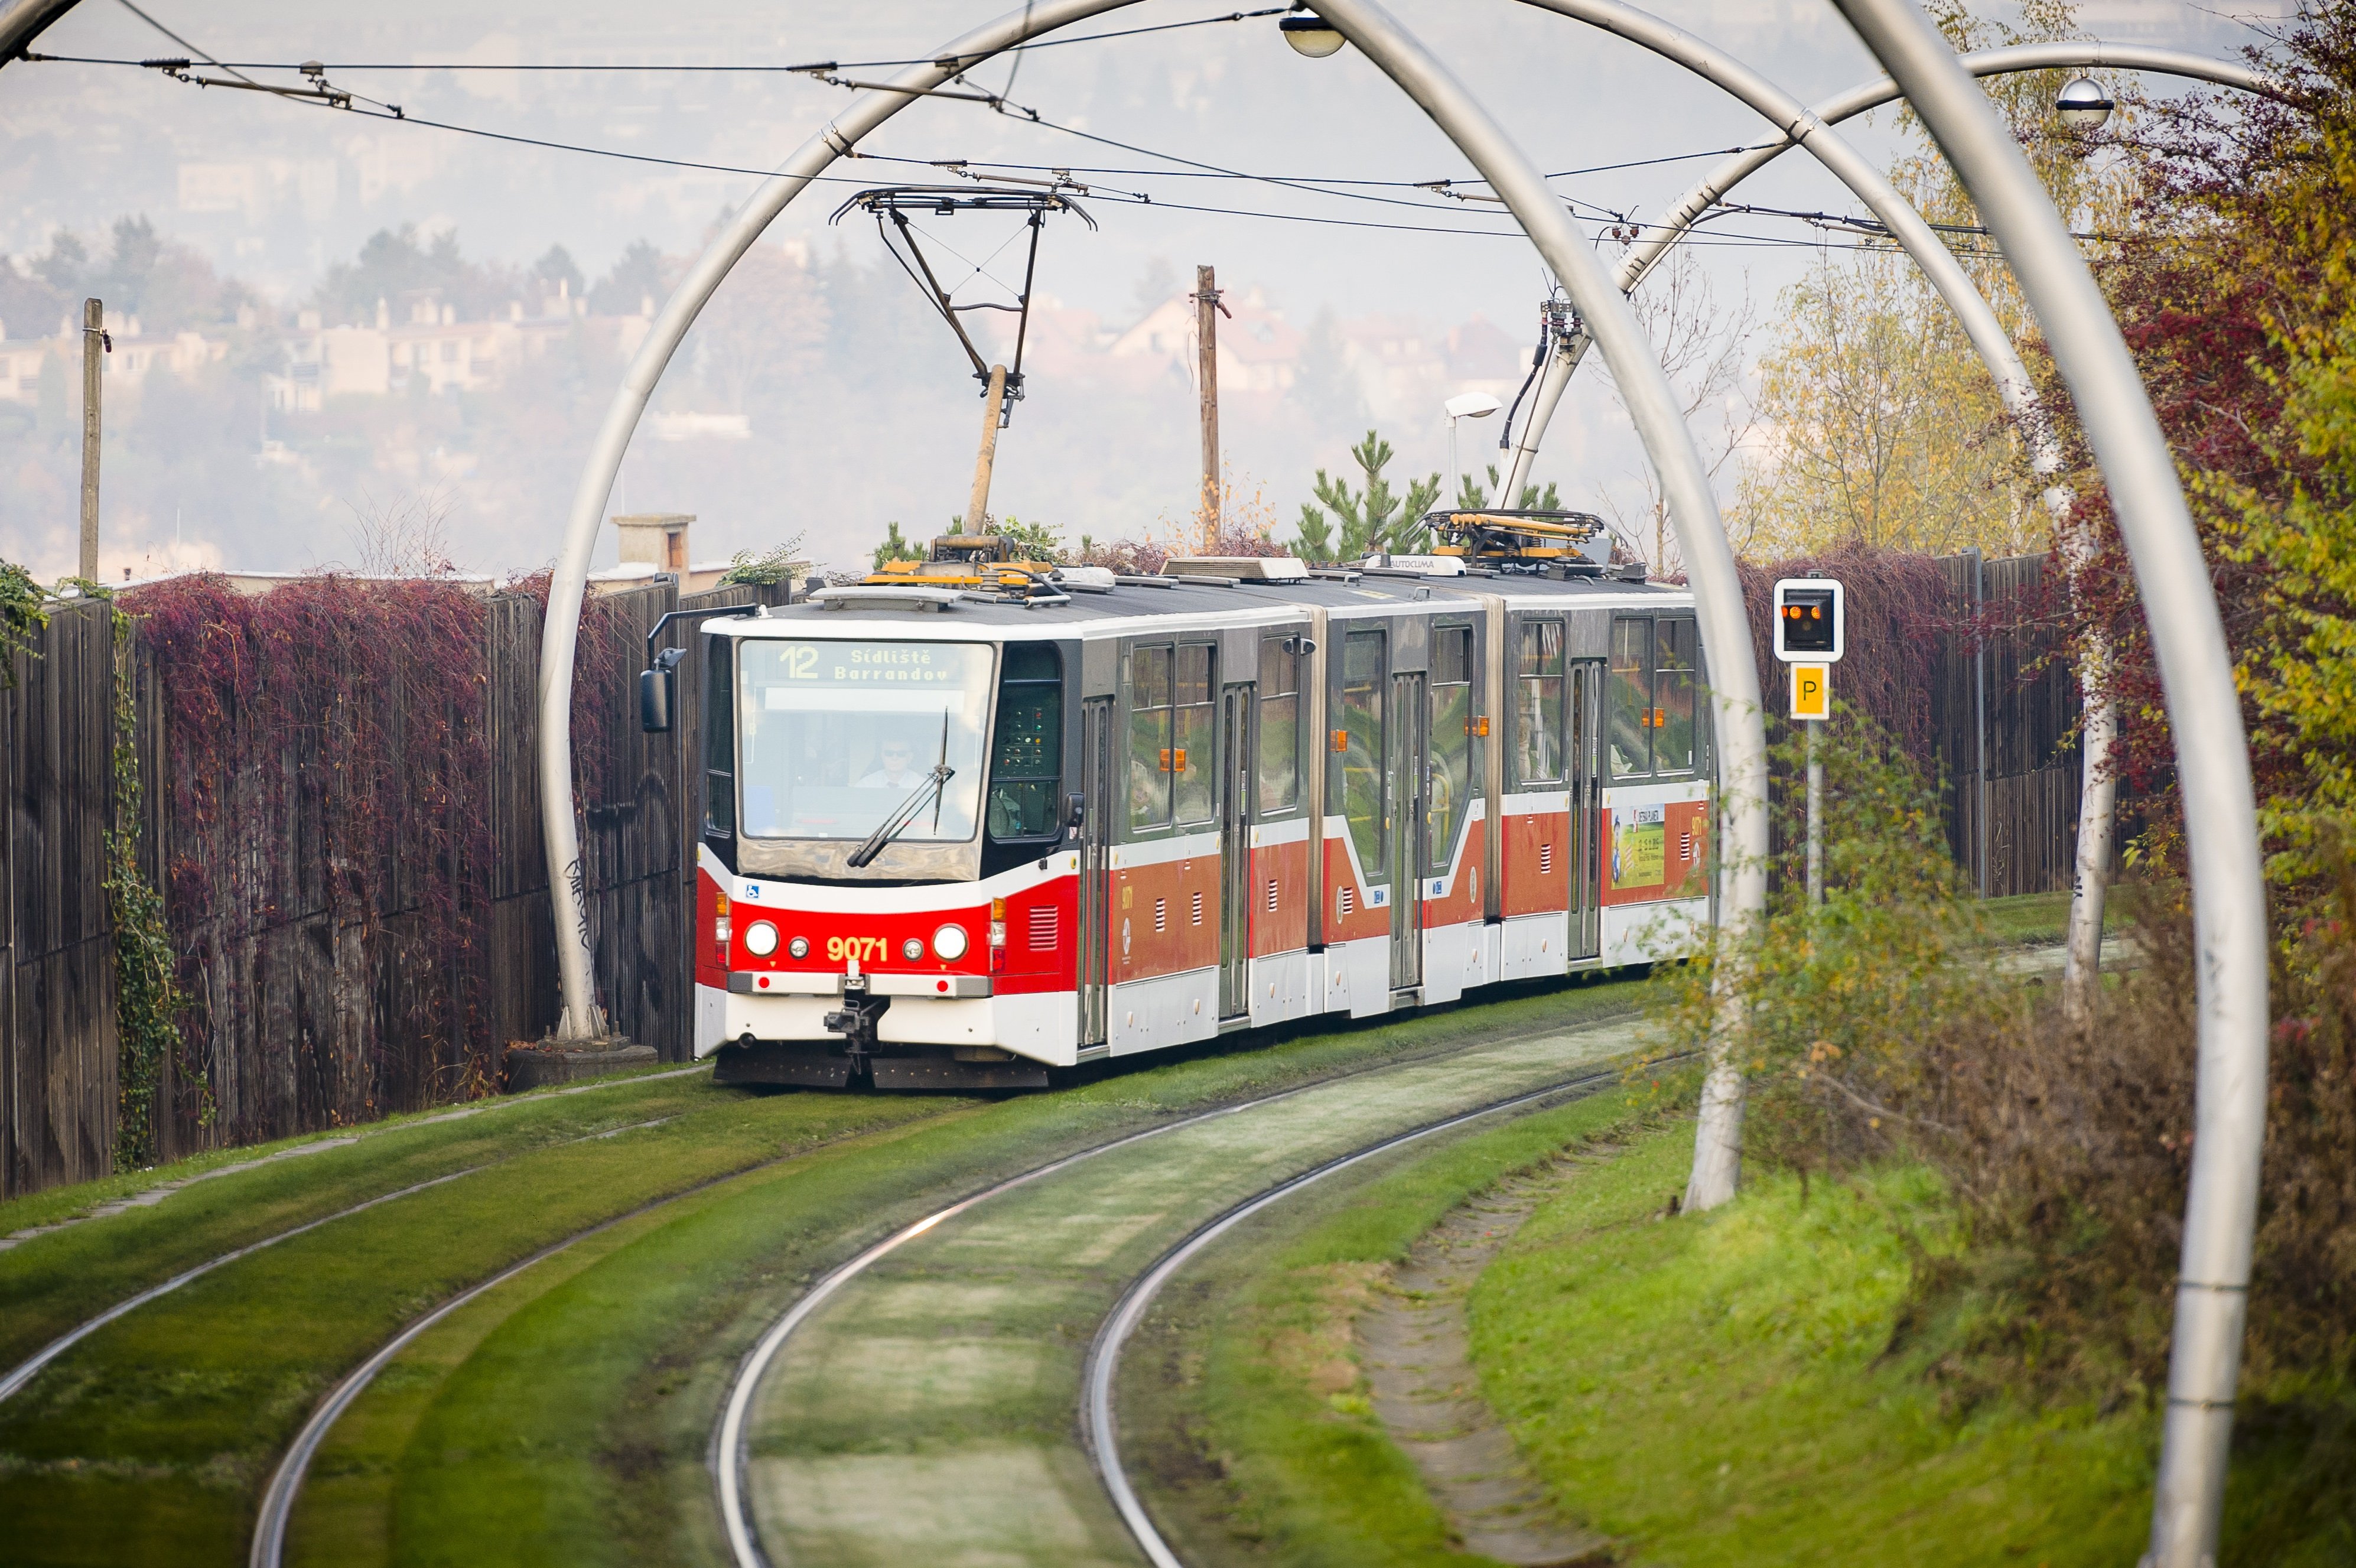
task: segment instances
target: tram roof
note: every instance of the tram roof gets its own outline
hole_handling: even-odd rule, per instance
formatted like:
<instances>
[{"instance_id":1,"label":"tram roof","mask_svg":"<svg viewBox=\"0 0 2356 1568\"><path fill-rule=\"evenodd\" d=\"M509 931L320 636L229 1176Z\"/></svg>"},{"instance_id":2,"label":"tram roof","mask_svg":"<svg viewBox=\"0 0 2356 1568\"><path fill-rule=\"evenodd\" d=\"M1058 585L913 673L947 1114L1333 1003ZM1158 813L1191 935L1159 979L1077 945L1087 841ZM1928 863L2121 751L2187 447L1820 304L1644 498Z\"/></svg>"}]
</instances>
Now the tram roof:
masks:
<instances>
[{"instance_id":1,"label":"tram roof","mask_svg":"<svg viewBox=\"0 0 2356 1568\"><path fill-rule=\"evenodd\" d=\"M1020 639L1119 635L1128 631L1295 622L1306 609L1323 609L1348 619L1352 613L1379 615L1429 605L1433 613L1501 596L1514 607L1615 608L1676 607L1693 603L1690 588L1678 585L1606 578L1551 578L1477 575L1444 577L1371 573L1346 580L1330 577L1227 585L1177 579L1120 583L1107 590L1070 592L1068 603L1043 605L963 598L940 610L920 600L899 606L881 597L838 607L803 602L769 607L763 616L707 621L704 628L714 634L744 637L806 635L954 640L976 632Z\"/></svg>"}]
</instances>

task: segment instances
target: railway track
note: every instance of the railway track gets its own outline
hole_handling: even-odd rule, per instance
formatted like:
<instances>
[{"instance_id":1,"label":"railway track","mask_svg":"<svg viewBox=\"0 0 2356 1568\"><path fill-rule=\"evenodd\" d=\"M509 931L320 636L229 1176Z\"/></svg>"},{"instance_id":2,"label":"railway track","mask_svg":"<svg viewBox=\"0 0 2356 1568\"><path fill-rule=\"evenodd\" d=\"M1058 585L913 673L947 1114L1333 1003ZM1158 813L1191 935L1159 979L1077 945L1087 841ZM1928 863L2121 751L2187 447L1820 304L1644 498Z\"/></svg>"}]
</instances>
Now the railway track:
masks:
<instances>
[{"instance_id":1,"label":"railway track","mask_svg":"<svg viewBox=\"0 0 2356 1568\"><path fill-rule=\"evenodd\" d=\"M1217 1126L1265 1116L1310 1099L1330 1110L1334 1096L1390 1095L1384 1116L1399 1124L1431 1120L1425 1109L1498 1097L1494 1071L1499 1061L1607 1053L1609 1029L1631 1027L1622 1004L1601 994L1563 1004L1547 999L1484 1017L1487 1007L1382 1027L1376 1040L1316 1035L1270 1052L1217 1053L1076 1087L1063 1094L1018 1100L917 1133L913 1122L874 1122L876 1139L859 1135L843 1144L807 1144L778 1158L728 1169L620 1214L608 1208L591 1223L542 1232L535 1249L432 1295L407 1321L387 1326L374 1344L356 1340L344 1368L320 1385L327 1391L292 1438L268 1458L270 1479L257 1523L235 1530L235 1556L251 1563L278 1563L305 1555L314 1523L303 1501L305 1482L316 1463L341 1463L352 1437L332 1435L355 1409L378 1409L369 1390L387 1369L433 1364L449 1340L443 1327L466 1338L587 1269L601 1280L646 1275L648 1256L666 1251L691 1269L718 1258L731 1281L697 1330L698 1339L734 1359L745 1304L758 1299L780 1272L793 1279L888 1214L920 1244L933 1230L962 1230L967 1211L1001 1207L1012 1193L1072 1173L1122 1165L1170 1138L1200 1140ZM67 1351L83 1359L91 1335L139 1310L177 1313L176 1325L195 1310L155 1303L207 1274L210 1287L238 1276L231 1265L300 1236L308 1248L335 1234L334 1222L400 1199L443 1202L426 1190L508 1163L495 1158L383 1193L220 1252L114 1303L55 1338L11 1375L19 1389ZM620 1419L629 1395L597 1383L562 1396L575 1402L559 1431ZM561 1310L591 1313L565 1332L604 1339L610 1328L593 1315L636 1292L605 1287ZM501 1363L500 1377L533 1390L573 1383L573 1369L554 1362L521 1371ZM598 1148L616 1132L662 1137L674 1132L666 1117L593 1133L546 1148ZM318 1499L321 1540L334 1539L350 1507L348 1480ZM626 1356L629 1368L684 1348L672 1330ZM814 1314L824 1327L823 1298L807 1302L784 1359L794 1361ZM683 1477L663 1493L704 1520L700 1493ZM627 1226L572 1263L550 1262L590 1237ZM692 1466L694 1416L682 1411L680 1457ZM960 1212L910 1230L905 1219L948 1206ZM65 1449L86 1464L109 1460L112 1446ZM758 1379L749 1380L741 1416L757 1416ZM834 1195L822 1200L810 1195L822 1172ZM24 1419L54 1420L55 1398ZM719 1251L711 1251L714 1218L724 1220ZM158 1343L187 1338L193 1318ZM1076 1373L1085 1333L1074 1339L1070 1359ZM1141 1244L1176 1230L1141 1230ZM646 1318L648 1324L678 1322L675 1311ZM533 1485L536 1473L517 1475L509 1485ZM1059 1422L1068 1436L1070 1401ZM744 1428L757 1441L759 1422L753 1419ZM503 1413L495 1402L488 1418L495 1426ZM950 1204L963 1187L971 1200ZM1099 1493L1094 1506L1109 1520Z\"/></svg>"},{"instance_id":2,"label":"railway track","mask_svg":"<svg viewBox=\"0 0 2356 1568\"><path fill-rule=\"evenodd\" d=\"M732 1559L741 1568L807 1563L951 1557L965 1552L1077 1563L1175 1563L1121 1468L1111 1393L1121 1348L1164 1283L1198 1252L1245 1219L1329 1176L1421 1140L1601 1090L1618 1077L1599 1062L1633 1047L1633 1028L1622 1024L1456 1051L1447 1060L1399 1064L1208 1111L1072 1153L956 1199L894 1230L819 1280L770 1326L736 1369L707 1458Z\"/></svg>"},{"instance_id":3,"label":"railway track","mask_svg":"<svg viewBox=\"0 0 2356 1568\"><path fill-rule=\"evenodd\" d=\"M1374 1142L1288 1178L1227 1208L1179 1242L1134 1281L1101 1325L1088 1353L1080 1412L1082 1435L1106 1491L1134 1541L1154 1568L1184 1568L1139 1498L1121 1458L1115 1398L1122 1350L1165 1285L1198 1254L1248 1219L1336 1174L1422 1141L1515 1111L1533 1112L1600 1091L1621 1078L1616 1068L1576 1076L1554 1086L1515 1095Z\"/></svg>"}]
</instances>

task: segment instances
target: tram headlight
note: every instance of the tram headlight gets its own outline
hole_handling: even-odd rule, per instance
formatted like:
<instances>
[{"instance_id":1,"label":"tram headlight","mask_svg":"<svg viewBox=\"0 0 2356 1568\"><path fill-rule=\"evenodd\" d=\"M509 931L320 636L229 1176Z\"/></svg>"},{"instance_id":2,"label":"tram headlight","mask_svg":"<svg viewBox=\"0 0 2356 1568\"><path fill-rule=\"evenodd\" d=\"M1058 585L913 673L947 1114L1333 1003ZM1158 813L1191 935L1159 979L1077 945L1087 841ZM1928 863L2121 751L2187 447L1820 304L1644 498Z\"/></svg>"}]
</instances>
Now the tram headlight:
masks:
<instances>
[{"instance_id":1,"label":"tram headlight","mask_svg":"<svg viewBox=\"0 0 2356 1568\"><path fill-rule=\"evenodd\" d=\"M954 924L946 924L935 931L932 940L932 949L937 957L944 961L953 961L964 956L969 948L969 937L963 927Z\"/></svg>"},{"instance_id":2,"label":"tram headlight","mask_svg":"<svg viewBox=\"0 0 2356 1568\"><path fill-rule=\"evenodd\" d=\"M749 925L744 935L744 944L747 951L756 957L766 957L776 953L779 941L779 932L773 923L764 920L757 920Z\"/></svg>"},{"instance_id":3,"label":"tram headlight","mask_svg":"<svg viewBox=\"0 0 2356 1568\"><path fill-rule=\"evenodd\" d=\"M905 940L902 950L905 959L912 961L919 960L924 956L925 945L920 939L911 937Z\"/></svg>"},{"instance_id":4,"label":"tram headlight","mask_svg":"<svg viewBox=\"0 0 2356 1568\"><path fill-rule=\"evenodd\" d=\"M808 958L810 949L810 944L808 939L802 936L796 936L787 943L787 950L791 957L797 960L802 960Z\"/></svg>"}]
</instances>

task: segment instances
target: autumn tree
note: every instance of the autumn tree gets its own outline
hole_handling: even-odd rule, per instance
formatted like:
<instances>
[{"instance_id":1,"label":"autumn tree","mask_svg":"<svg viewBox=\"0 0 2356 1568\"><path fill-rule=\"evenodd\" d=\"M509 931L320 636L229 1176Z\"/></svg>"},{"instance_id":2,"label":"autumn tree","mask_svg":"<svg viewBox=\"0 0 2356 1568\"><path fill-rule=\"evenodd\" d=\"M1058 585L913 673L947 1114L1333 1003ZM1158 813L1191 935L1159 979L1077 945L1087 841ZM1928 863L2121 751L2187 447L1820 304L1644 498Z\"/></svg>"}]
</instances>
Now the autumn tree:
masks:
<instances>
[{"instance_id":1,"label":"autumn tree","mask_svg":"<svg viewBox=\"0 0 2356 1568\"><path fill-rule=\"evenodd\" d=\"M2010 423L1992 379L1946 304L1869 220L1826 243L1809 274L1780 297L1776 338L1759 365L1760 459L1745 470L1738 499L1738 530L1758 553L1794 553L1852 541L1886 548L1941 553L1976 545L1996 554L2045 549L2052 532L2024 434ZM2057 122L2052 105L2069 70L1991 77L1982 83L2094 260L2105 258L2134 218L2128 165ZM1985 233L1976 207L1911 114L1901 119L1912 142L1890 172L1892 183L1941 233L2016 344L2030 349L2036 329L2019 289ZM1984 21L1951 0L1933 8L1948 37L1962 51L2074 36L2072 8L2059 0L2037 0L2022 8L2019 29Z\"/></svg>"}]
</instances>

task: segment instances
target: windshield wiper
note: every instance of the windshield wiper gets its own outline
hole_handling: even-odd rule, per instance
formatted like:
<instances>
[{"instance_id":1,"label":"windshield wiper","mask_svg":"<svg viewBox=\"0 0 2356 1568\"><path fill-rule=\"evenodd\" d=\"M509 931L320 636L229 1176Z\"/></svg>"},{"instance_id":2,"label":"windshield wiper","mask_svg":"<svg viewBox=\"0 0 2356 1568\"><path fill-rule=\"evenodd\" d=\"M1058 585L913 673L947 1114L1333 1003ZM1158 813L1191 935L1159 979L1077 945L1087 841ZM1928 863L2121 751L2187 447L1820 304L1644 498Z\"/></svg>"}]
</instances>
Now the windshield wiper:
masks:
<instances>
[{"instance_id":1,"label":"windshield wiper","mask_svg":"<svg viewBox=\"0 0 2356 1568\"><path fill-rule=\"evenodd\" d=\"M954 776L954 768L940 764L929 772L926 778L906 799L849 857L847 864L851 868L864 868L918 815L928 802L939 799L946 784Z\"/></svg>"},{"instance_id":2,"label":"windshield wiper","mask_svg":"<svg viewBox=\"0 0 2356 1568\"><path fill-rule=\"evenodd\" d=\"M940 808L947 782L954 776L954 770L945 763L949 714L944 709L942 738L936 766L922 784L854 851L846 863L850 868L864 868L921 812L929 800L935 807L935 827L937 832Z\"/></svg>"}]
</instances>

